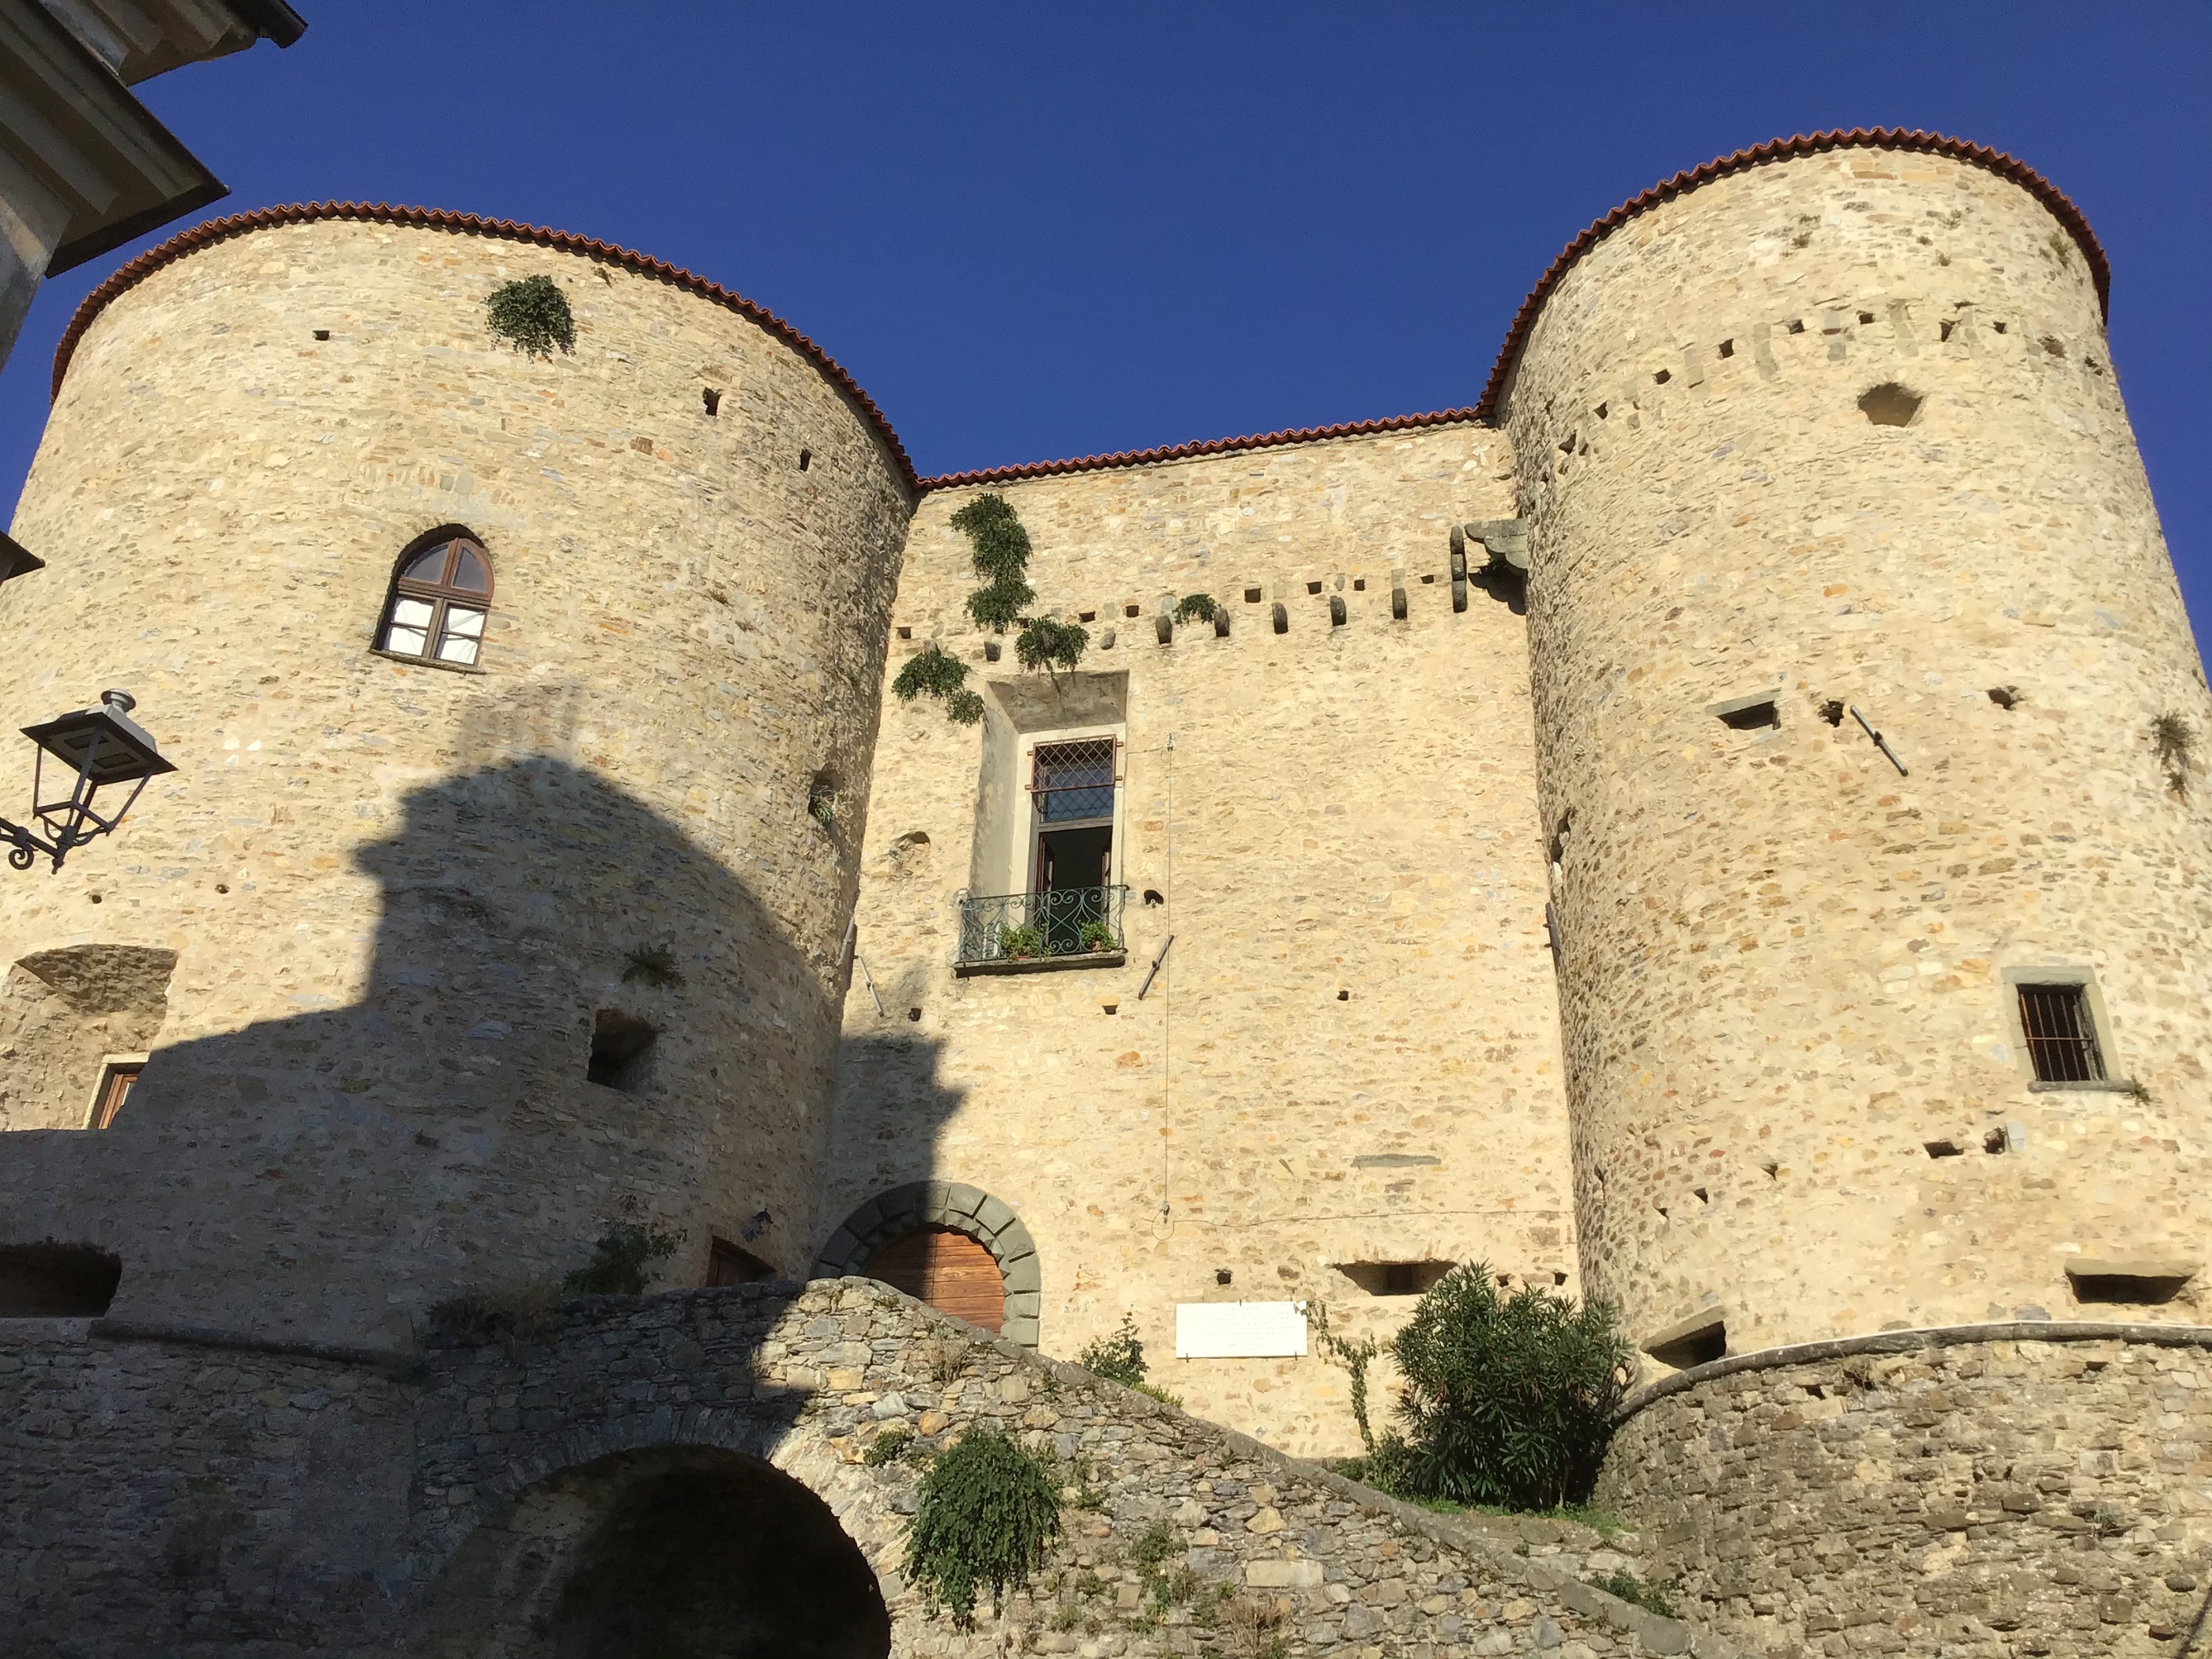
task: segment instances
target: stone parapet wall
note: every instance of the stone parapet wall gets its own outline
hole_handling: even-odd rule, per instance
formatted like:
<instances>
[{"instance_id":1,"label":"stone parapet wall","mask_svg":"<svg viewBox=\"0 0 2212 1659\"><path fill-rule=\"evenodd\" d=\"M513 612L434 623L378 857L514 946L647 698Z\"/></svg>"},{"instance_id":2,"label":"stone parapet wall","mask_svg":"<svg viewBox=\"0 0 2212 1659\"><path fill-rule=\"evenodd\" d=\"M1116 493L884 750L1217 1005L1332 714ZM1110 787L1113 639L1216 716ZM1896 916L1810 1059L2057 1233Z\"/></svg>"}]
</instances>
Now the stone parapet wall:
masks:
<instances>
[{"instance_id":1,"label":"stone parapet wall","mask_svg":"<svg viewBox=\"0 0 2212 1659\"><path fill-rule=\"evenodd\" d=\"M1597 1501L1637 1518L1646 1540L1648 1571L1681 1580L1683 1603L1754 1650L1784 1659L1883 1652L1975 1659L2172 1656L2212 1595L2212 1330L2201 1328L2014 1326L1903 1333L1745 1356L1686 1372L1632 1401L1602 1472Z\"/></svg>"},{"instance_id":2,"label":"stone parapet wall","mask_svg":"<svg viewBox=\"0 0 2212 1659\"><path fill-rule=\"evenodd\" d=\"M243 1334L16 1321L0 1337L0 1627L25 1659L125 1659L125 1656L538 1655L559 1617L565 1580L608 1516L603 1498L623 1468L705 1452L788 1475L827 1504L878 1577L896 1656L1237 1654L1258 1624L1291 1655L1460 1656L1550 1650L1566 1659L1686 1653L1726 1659L1728 1644L1592 1589L1577 1572L1600 1570L1548 1522L1500 1528L1415 1510L1073 1367L1042 1360L865 1279L584 1301L477 1342L442 1336L411 1361L303 1354ZM1067 1478L1062 1537L1031 1586L963 1634L900 1576L922 1458L982 1425L1056 1459ZM1138 1543L1166 1529L1165 1568L1194 1574L1162 1607L1139 1571ZM864 1454L891 1429L915 1437L898 1460L872 1468Z\"/></svg>"},{"instance_id":3,"label":"stone parapet wall","mask_svg":"<svg viewBox=\"0 0 2212 1659\"><path fill-rule=\"evenodd\" d=\"M276 1351L242 1338L217 1347L204 1340L94 1339L82 1320L12 1320L0 1328L0 1640L11 1659L132 1659L153 1654L246 1659L368 1651L398 1636L407 1571L403 1535L417 1390L384 1364Z\"/></svg>"}]
</instances>

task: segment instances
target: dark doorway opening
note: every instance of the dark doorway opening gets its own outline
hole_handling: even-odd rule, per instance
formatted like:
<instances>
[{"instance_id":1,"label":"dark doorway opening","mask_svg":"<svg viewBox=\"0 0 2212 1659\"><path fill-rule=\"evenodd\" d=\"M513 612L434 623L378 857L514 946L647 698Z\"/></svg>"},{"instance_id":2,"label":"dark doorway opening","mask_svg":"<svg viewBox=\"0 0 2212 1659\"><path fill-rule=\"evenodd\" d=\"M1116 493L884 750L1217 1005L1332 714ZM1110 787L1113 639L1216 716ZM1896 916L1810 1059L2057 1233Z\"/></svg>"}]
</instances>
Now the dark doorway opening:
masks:
<instances>
[{"instance_id":1,"label":"dark doorway opening","mask_svg":"<svg viewBox=\"0 0 2212 1659\"><path fill-rule=\"evenodd\" d=\"M559 1659L886 1659L890 1623L871 1566L821 1499L796 1481L763 1464L702 1459L702 1467L677 1468L629 1486L582 1545L552 1620L550 1652Z\"/></svg>"}]
</instances>

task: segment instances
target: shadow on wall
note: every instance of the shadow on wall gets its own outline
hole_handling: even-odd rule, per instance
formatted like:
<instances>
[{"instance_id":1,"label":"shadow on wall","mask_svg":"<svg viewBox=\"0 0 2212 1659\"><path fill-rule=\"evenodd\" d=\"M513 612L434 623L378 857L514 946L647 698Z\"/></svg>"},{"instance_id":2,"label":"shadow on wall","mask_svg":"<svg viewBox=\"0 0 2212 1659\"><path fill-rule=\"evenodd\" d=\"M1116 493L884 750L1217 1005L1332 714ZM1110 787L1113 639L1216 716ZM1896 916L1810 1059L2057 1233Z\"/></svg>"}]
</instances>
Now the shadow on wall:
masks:
<instances>
[{"instance_id":1,"label":"shadow on wall","mask_svg":"<svg viewBox=\"0 0 2212 1659\"><path fill-rule=\"evenodd\" d=\"M357 1001L156 1049L112 1128L11 1135L0 1173L0 1243L54 1240L112 1251L124 1264L114 1315L346 1342L404 1340L426 1306L459 1291L555 1282L583 1261L610 1218L623 1212L685 1236L665 1281L702 1283L715 1234L794 1278L806 1272L813 1190L834 1067L842 964L801 951L751 888L700 842L620 787L567 760L507 757L408 792L396 832L353 854L381 890L365 990ZM231 971L297 974L298 955L208 926L188 947L178 983L218 981ZM836 841L804 822L757 865L788 890L838 879ZM531 709L489 709L492 744L547 735ZM349 917L299 887L328 951L346 952ZM370 761L357 777L313 786L374 799ZM621 1057L593 1054L612 1029L626 1047ZM192 962L198 951L232 952L234 963ZM280 892L264 914L285 915Z\"/></svg>"},{"instance_id":2,"label":"shadow on wall","mask_svg":"<svg viewBox=\"0 0 2212 1659\"><path fill-rule=\"evenodd\" d=\"M496 1652L529 1659L625 1659L641 1654L674 1659L881 1659L890 1647L890 1620L872 1568L820 1497L760 1459L709 1446L667 1446L616 1454L566 1470L527 1489L474 1530L441 1574L429 1613L434 1654Z\"/></svg>"},{"instance_id":3,"label":"shadow on wall","mask_svg":"<svg viewBox=\"0 0 2212 1659\"><path fill-rule=\"evenodd\" d=\"M914 986L896 983L878 988L885 1008L879 1032L846 1037L841 1058L835 1133L839 1137L841 1178L819 1219L826 1236L811 1267L815 1278L859 1274L878 1278L950 1314L1032 1349L1040 1346L1041 1263L1033 1236L1016 1210L1000 1196L957 1181L946 1181L939 1147L944 1127L963 1103L965 1092L945 1085L940 1077L941 1041L901 1030L909 1006L916 1006L928 969L920 963L908 969ZM910 991L917 1001L894 1000Z\"/></svg>"}]
</instances>

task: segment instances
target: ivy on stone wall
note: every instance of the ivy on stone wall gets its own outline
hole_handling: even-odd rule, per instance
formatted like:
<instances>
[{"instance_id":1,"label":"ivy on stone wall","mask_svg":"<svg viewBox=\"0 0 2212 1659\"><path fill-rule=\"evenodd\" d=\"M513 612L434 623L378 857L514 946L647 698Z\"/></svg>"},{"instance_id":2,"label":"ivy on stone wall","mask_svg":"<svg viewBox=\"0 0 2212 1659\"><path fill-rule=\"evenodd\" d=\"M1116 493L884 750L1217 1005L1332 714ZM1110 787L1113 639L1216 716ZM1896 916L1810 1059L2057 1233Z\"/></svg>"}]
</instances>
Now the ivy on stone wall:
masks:
<instances>
[{"instance_id":1,"label":"ivy on stone wall","mask_svg":"<svg viewBox=\"0 0 2212 1659\"><path fill-rule=\"evenodd\" d=\"M556 346L564 354L574 351L576 325L562 290L548 276L538 275L504 284L488 295L485 301L489 330L495 338L505 340L526 356L550 357Z\"/></svg>"},{"instance_id":2,"label":"ivy on stone wall","mask_svg":"<svg viewBox=\"0 0 2212 1659\"><path fill-rule=\"evenodd\" d=\"M1029 535L1010 504L994 492L975 497L953 514L950 522L969 538L973 566L983 581L966 599L967 612L978 626L1000 635L1016 628L1015 653L1024 668L1052 675L1077 666L1089 643L1088 631L1079 624L1025 613L1036 597L1025 575L1031 549ZM945 701L949 718L960 724L975 724L985 712L981 696L966 687L968 668L933 641L907 661L893 681L893 693L904 702L926 694Z\"/></svg>"},{"instance_id":3,"label":"ivy on stone wall","mask_svg":"<svg viewBox=\"0 0 2212 1659\"><path fill-rule=\"evenodd\" d=\"M972 1628L978 1593L988 1585L995 1613L1008 1587L1020 1588L1042 1562L1046 1550L1060 1531L1055 1472L994 1431L978 1425L933 1460L918 1485L916 1513L908 1528L906 1573L922 1589L932 1607L944 1607L962 1629Z\"/></svg>"}]
</instances>

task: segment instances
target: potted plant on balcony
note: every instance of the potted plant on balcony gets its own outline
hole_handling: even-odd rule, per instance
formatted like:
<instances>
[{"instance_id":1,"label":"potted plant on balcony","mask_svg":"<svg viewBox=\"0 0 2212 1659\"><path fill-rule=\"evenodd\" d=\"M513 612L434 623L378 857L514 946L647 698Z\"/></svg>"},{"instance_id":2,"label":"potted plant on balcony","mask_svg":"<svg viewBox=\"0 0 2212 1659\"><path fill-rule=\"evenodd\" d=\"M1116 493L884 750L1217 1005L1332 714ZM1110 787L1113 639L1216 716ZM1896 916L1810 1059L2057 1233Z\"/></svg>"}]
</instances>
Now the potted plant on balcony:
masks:
<instances>
[{"instance_id":1,"label":"potted plant on balcony","mask_svg":"<svg viewBox=\"0 0 2212 1659\"><path fill-rule=\"evenodd\" d=\"M1029 959L1041 953L1042 943L1039 930L1032 926L1001 926L999 937L1000 956L1015 960Z\"/></svg>"},{"instance_id":2,"label":"potted plant on balcony","mask_svg":"<svg viewBox=\"0 0 2212 1659\"><path fill-rule=\"evenodd\" d=\"M1085 922L1079 932L1078 941L1080 949L1091 952L1109 951L1118 948L1119 942L1111 926L1104 921L1094 919Z\"/></svg>"}]
</instances>

